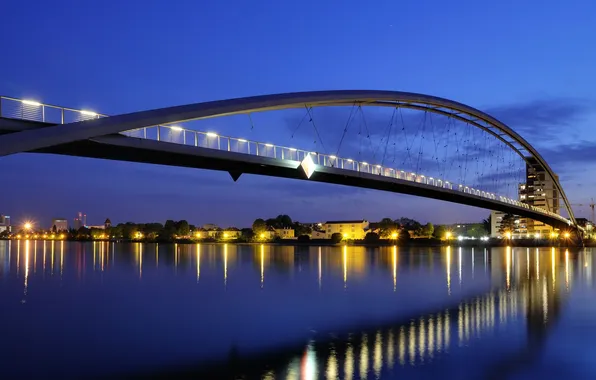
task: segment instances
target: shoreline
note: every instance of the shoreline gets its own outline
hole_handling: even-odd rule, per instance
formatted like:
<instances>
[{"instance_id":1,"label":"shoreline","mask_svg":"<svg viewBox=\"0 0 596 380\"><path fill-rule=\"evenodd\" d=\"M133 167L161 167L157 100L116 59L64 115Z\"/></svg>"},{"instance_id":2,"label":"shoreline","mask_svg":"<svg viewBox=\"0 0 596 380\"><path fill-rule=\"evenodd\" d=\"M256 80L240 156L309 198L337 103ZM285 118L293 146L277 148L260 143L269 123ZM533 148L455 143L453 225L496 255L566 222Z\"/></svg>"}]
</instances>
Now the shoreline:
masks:
<instances>
[{"instance_id":1,"label":"shoreline","mask_svg":"<svg viewBox=\"0 0 596 380\"><path fill-rule=\"evenodd\" d=\"M211 240L201 240L181 239L177 241L163 240L96 239L81 240L73 239L20 239L0 238L0 241L34 241L77 242L82 243L95 242L161 244L181 244L185 245L198 244L208 244L263 245L261 244L284 246L311 247L323 246L328 247L336 247L349 246L373 248L388 247L396 246L403 247L466 247L483 248L506 247L552 247L581 248L581 246L573 244L573 241L537 241L534 239L521 239L509 241L493 239L487 241L479 240L465 240L461 241L455 240L445 241L433 239L415 239L404 241L381 240L376 242L354 241L343 241L336 243L326 240L318 240L300 241L287 239L285 240L250 242L238 240L221 241ZM586 242L583 247L596 247L596 242Z\"/></svg>"}]
</instances>

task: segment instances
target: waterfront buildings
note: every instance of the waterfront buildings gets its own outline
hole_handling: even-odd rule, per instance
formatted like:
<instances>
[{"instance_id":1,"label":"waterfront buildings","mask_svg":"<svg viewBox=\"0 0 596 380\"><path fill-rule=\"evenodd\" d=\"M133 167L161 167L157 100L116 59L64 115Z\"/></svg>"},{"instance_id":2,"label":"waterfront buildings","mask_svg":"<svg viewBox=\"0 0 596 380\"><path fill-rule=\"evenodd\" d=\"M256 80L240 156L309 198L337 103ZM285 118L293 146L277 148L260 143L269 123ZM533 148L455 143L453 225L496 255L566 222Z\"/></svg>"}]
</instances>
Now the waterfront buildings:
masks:
<instances>
[{"instance_id":1,"label":"waterfront buildings","mask_svg":"<svg viewBox=\"0 0 596 380\"><path fill-rule=\"evenodd\" d=\"M54 218L53 220L52 218L52 223L51 230L54 230L59 232L62 231L67 231L68 229L68 220L65 218Z\"/></svg>"}]
</instances>

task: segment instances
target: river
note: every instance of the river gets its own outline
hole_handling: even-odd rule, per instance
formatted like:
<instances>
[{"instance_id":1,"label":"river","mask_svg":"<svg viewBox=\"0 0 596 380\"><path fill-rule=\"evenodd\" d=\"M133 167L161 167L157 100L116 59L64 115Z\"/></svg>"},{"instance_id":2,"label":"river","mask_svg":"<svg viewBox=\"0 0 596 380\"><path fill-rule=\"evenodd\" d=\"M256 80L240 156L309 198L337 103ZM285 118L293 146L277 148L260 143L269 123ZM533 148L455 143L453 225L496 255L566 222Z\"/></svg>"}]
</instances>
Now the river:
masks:
<instances>
[{"instance_id":1,"label":"river","mask_svg":"<svg viewBox=\"0 0 596 380\"><path fill-rule=\"evenodd\" d=\"M0 304L2 328L2 351L0 367L2 378L174 378L184 376L209 379L241 378L252 379L430 379L527 379L596 379L596 348L596 292L593 271L595 256L590 249L529 248L387 247L297 247L276 245L96 243L25 241L0 241Z\"/></svg>"}]
</instances>

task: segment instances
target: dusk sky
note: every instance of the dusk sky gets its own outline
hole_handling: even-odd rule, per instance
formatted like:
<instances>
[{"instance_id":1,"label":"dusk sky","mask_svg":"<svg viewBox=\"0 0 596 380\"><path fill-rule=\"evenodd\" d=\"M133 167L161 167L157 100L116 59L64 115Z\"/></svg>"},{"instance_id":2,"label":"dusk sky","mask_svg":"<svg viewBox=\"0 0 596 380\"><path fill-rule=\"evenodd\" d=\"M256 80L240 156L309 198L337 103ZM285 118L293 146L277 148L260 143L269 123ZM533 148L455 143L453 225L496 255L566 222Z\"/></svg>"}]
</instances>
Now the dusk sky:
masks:
<instances>
[{"instance_id":1,"label":"dusk sky","mask_svg":"<svg viewBox=\"0 0 596 380\"><path fill-rule=\"evenodd\" d=\"M112 115L176 105L263 94L316 90L359 89L410 91L449 98L486 111L510 125L538 149L557 172L572 203L588 204L596 185L596 76L595 69L596 3L583 0L503 2L451 1L324 1L306 0L293 2L257 1L63 1L39 2L7 0L1 6L0 94ZM115 223L127 221L144 222L186 219L192 224L250 225L255 218L288 214L299 221L412 217L424 222L445 223L482 220L490 211L410 196L299 181L246 175L234 184L228 173L51 155L19 154L0 158L1 183L0 214L11 215L15 224L29 218L48 228L52 217L74 218L76 211L86 212L89 224L102 224L107 216ZM294 112L270 121L255 122L256 137L266 135L273 143L286 144ZM253 138L249 122L230 125L211 124L219 133ZM588 207L576 207L576 216L589 217ZM321 110L317 120L322 130L326 113Z\"/></svg>"}]
</instances>

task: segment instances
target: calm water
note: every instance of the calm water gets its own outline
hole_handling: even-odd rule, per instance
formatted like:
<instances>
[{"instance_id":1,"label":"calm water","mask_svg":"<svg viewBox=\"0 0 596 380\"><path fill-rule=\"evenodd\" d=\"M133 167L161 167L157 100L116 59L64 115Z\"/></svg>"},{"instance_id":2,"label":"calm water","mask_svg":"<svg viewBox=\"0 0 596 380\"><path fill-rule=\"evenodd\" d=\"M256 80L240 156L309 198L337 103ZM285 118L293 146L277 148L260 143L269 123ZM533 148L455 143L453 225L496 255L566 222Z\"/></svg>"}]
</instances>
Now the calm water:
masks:
<instances>
[{"instance_id":1,"label":"calm water","mask_svg":"<svg viewBox=\"0 0 596 380\"><path fill-rule=\"evenodd\" d=\"M177 245L0 241L0 304L2 328L1 378L76 378L126 376L174 378L187 375L194 378L321 379L395 378L522 379L596 378L596 348L596 293L592 273L595 257L591 250L573 251L545 248L488 249L442 248L283 247L264 245Z\"/></svg>"}]
</instances>

